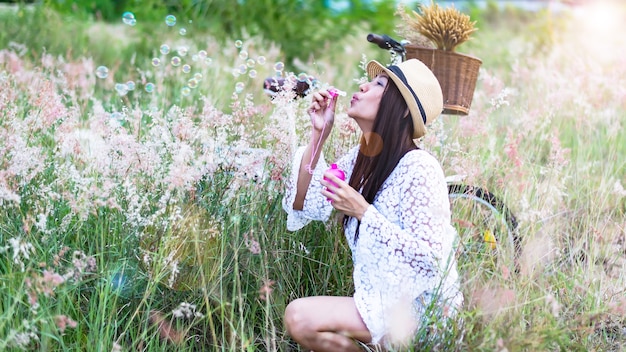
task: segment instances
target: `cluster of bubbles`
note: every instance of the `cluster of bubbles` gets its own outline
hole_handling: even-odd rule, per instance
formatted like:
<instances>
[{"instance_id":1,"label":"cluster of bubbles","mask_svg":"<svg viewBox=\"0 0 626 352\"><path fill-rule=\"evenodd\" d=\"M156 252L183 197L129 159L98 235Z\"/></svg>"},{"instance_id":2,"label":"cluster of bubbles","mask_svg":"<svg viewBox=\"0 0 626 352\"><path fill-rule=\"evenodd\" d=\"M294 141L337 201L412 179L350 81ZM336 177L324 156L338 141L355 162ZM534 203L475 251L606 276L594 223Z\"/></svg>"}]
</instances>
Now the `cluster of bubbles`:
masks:
<instances>
[{"instance_id":1,"label":"cluster of bubbles","mask_svg":"<svg viewBox=\"0 0 626 352\"><path fill-rule=\"evenodd\" d=\"M163 64L163 57L168 55L174 52L175 54L169 58L169 64L173 67L180 68L181 71L186 74L190 74L193 69L192 64L184 63L184 58L189 55L189 50L186 46L181 46L175 49L171 48L168 44L163 44L159 47L159 51L162 56L160 57L155 57L151 60L152 66L157 67ZM181 90L181 95L186 96L191 95L191 89L197 88L199 81L201 81L203 77L201 73L197 72L188 80L186 85ZM201 50L191 56L191 62L203 63L206 65L211 65L213 60L210 58L205 50ZM177 18L173 15L169 15L165 17L165 22L168 27L174 27L177 23ZM184 28L179 28L179 35L186 35L188 31Z\"/></svg>"},{"instance_id":2,"label":"cluster of bubbles","mask_svg":"<svg viewBox=\"0 0 626 352\"><path fill-rule=\"evenodd\" d=\"M136 83L133 81L129 81L125 83L116 83L114 87L119 96L125 96L128 92L136 90ZM95 74L98 78L103 79L108 78L109 74L109 69L105 66L100 66L96 68ZM154 83L147 83L144 87L146 92L151 93L154 91Z\"/></svg>"},{"instance_id":3,"label":"cluster of bubbles","mask_svg":"<svg viewBox=\"0 0 626 352\"><path fill-rule=\"evenodd\" d=\"M184 74L191 74L193 68L191 63L184 63L183 60L189 53L188 47L182 46L174 50L167 44L163 44L158 48L161 56L152 58L150 63L154 67L160 67L164 62L168 62L173 67L179 68ZM250 78L255 79L258 75L256 68L257 65L265 65L267 60L264 56L259 56L255 59L250 57L249 53L244 48L244 44L242 40L236 40L234 43L236 48L239 49L238 57L242 61L232 72L235 77L246 75ZM192 77L187 80L186 84L181 90L181 95L186 96L190 95L192 90L198 87L199 83L204 76L198 71ZM136 89L136 84L132 80L125 83L115 83L115 89L119 96L124 96ZM205 50L201 50L191 56L191 61L203 63L206 65L211 65L213 60L210 58ZM123 13L122 18L124 24L131 26L135 26L137 22L134 13L128 11ZM98 78L105 79L109 76L109 69L105 66L99 66L95 73ZM167 15L165 18L165 24L169 27L174 27L177 23L177 18L173 15ZM285 66L283 62L275 62L274 69L278 77L282 76ZM144 85L144 90L148 93L155 92L155 83L149 82ZM240 93L244 90L245 84L240 81L235 83L235 92ZM301 73L298 77L299 80L311 80L308 75ZM183 36L187 34L186 28L180 28L178 32ZM176 53L167 60L167 56L173 52Z\"/></svg>"},{"instance_id":4,"label":"cluster of bubbles","mask_svg":"<svg viewBox=\"0 0 626 352\"><path fill-rule=\"evenodd\" d=\"M129 81L125 83L116 83L115 85L115 89L119 96L125 96L128 92L133 91L134 91L136 86L134 81Z\"/></svg>"},{"instance_id":5,"label":"cluster of bubbles","mask_svg":"<svg viewBox=\"0 0 626 352\"><path fill-rule=\"evenodd\" d=\"M236 40L234 43L235 47L240 50L238 56L243 62L236 67L232 69L232 73L235 78L239 77L246 74L253 79L257 77L258 73L256 69L256 65L265 65L267 60L264 56L258 56L256 60L250 57L248 52L243 49L243 40ZM241 81L236 83L235 88L235 93L240 93L245 89L245 84Z\"/></svg>"}]
</instances>

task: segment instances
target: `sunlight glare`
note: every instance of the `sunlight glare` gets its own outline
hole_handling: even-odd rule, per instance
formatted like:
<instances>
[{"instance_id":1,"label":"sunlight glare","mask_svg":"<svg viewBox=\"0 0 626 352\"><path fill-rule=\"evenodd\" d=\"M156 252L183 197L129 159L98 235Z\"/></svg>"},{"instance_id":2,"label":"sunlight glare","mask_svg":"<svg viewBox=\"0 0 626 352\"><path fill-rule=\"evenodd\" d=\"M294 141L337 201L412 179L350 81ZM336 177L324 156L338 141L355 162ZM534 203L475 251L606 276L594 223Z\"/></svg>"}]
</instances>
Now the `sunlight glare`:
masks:
<instances>
[{"instance_id":1,"label":"sunlight glare","mask_svg":"<svg viewBox=\"0 0 626 352\"><path fill-rule=\"evenodd\" d=\"M589 55L602 57L604 61L614 59L621 56L621 52L625 46L623 34L626 30L624 18L624 6L618 2L610 1L592 1L578 8L574 11L575 26L572 34L580 40L579 44Z\"/></svg>"}]
</instances>

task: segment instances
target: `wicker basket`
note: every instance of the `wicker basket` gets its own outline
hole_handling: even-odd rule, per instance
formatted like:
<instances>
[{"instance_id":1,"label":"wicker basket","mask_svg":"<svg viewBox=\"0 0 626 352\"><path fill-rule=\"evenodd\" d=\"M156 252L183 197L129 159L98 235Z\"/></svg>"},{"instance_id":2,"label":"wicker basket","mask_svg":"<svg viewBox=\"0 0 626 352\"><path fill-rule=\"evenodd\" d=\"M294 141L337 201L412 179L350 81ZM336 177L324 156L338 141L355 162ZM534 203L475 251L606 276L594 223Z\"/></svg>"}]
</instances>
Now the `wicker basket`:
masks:
<instances>
[{"instance_id":1,"label":"wicker basket","mask_svg":"<svg viewBox=\"0 0 626 352\"><path fill-rule=\"evenodd\" d=\"M433 72L439 81L442 89L444 101L444 109L443 114L468 115L471 104L480 66L482 62L480 59L467 55L449 51L427 48L408 44L406 47L406 59L416 58L425 63Z\"/></svg>"}]
</instances>

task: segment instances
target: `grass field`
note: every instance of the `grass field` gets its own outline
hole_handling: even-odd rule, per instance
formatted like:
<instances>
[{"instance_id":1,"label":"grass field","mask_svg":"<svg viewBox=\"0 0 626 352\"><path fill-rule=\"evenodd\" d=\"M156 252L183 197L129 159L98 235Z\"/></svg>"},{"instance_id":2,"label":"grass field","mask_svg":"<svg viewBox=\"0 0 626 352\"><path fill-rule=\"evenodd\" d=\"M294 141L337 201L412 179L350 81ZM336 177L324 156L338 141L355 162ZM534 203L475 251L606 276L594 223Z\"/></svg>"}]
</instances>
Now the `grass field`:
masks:
<instances>
[{"instance_id":1,"label":"grass field","mask_svg":"<svg viewBox=\"0 0 626 352\"><path fill-rule=\"evenodd\" d=\"M351 258L338 223L312 224L295 233L287 232L281 204L283 181L289 170L293 149L307 139L307 101L285 94L270 100L262 90L263 78L275 75L315 76L320 86L333 85L352 94L364 73L359 63L372 58L388 62L388 56L365 41L366 27L357 25L341 42L329 44L325 53L286 63L279 46L256 36L228 38L224 44L179 18L177 24L108 24L86 20L68 20L51 12L2 10L0 71L0 350L144 351L299 351L282 328L282 315L289 300L308 295L351 295ZM439 158L447 175L464 174L466 182L484 187L503 199L518 217L523 249L518 269L475 257L461 258L465 305L456 322L443 329L435 322L416 335L415 350L568 351L621 350L626 343L625 261L626 243L626 67L622 4L612 3L609 16L593 22L594 8L580 8L573 13L482 12L475 38L457 49L483 60L469 116L442 115L419 144ZM329 160L341 154L358 141L354 126L345 114L346 98L338 106L337 127L324 153Z\"/></svg>"}]
</instances>

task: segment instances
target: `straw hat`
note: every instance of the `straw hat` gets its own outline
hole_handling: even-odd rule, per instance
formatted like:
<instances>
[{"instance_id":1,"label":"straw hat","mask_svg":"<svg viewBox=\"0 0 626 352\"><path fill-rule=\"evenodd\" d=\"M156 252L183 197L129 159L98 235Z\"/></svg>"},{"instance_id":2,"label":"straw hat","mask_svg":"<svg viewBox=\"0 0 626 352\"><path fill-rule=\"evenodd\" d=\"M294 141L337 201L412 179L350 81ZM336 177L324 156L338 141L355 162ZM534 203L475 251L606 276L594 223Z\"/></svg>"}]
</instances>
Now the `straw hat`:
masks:
<instances>
[{"instance_id":1,"label":"straw hat","mask_svg":"<svg viewBox=\"0 0 626 352\"><path fill-rule=\"evenodd\" d=\"M430 69L423 63L416 59L409 59L399 64L386 67L374 60L367 63L366 70L370 79L384 72L392 79L399 89L409 108L412 117L414 128L413 138L419 138L426 134L426 126L442 113L443 109L443 96L440 84Z\"/></svg>"}]
</instances>

